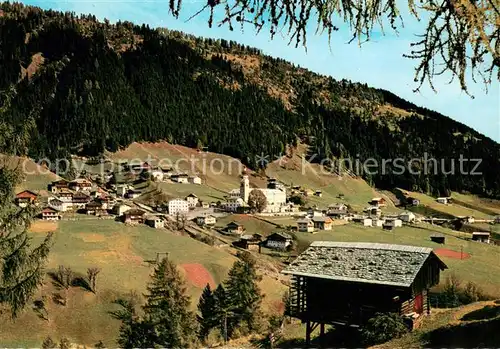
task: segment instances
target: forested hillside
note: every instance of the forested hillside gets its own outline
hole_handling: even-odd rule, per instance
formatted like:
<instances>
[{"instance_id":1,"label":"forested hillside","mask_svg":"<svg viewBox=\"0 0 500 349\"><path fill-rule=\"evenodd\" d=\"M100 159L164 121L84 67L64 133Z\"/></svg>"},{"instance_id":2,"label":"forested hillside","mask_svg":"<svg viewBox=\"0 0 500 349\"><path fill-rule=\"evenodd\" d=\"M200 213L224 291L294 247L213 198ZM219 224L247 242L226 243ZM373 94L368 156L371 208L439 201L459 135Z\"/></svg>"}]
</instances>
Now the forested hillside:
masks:
<instances>
[{"instance_id":1,"label":"forested hillside","mask_svg":"<svg viewBox=\"0 0 500 349\"><path fill-rule=\"evenodd\" d=\"M498 143L447 117L412 104L386 91L370 88L365 85L318 75L281 60L263 55L259 50L223 40L202 39L163 29L156 30L127 23L98 23L93 15L80 17L16 4L2 3L0 14L0 97L4 134L16 135L28 125L32 126L26 137L29 143L26 150L14 138L0 137L0 145L18 153L27 152L34 159L64 157L71 153L97 154L106 149L114 151L135 141L167 141L194 147L205 146L211 151L238 157L255 169L258 165L257 156L266 155L272 160L300 140L309 144L319 155L310 159L317 161L323 158L381 159L434 157L445 160L445 171L451 171L450 159L456 159L455 172L459 172L459 157L483 160L478 169L482 176L462 174L443 174L441 170L421 175L387 173L363 176L371 183L383 188L402 187L443 196L448 190L466 191L489 196L500 196L500 147ZM475 162L464 162L463 172L470 172L475 166Z\"/></svg>"}]
</instances>

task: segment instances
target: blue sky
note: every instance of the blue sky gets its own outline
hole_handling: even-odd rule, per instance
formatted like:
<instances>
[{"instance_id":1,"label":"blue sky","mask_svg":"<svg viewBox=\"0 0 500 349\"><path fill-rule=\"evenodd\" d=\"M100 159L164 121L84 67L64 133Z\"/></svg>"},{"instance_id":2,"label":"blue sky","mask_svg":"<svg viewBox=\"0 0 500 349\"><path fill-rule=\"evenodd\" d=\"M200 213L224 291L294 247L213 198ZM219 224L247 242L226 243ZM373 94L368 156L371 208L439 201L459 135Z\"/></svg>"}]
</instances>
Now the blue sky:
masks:
<instances>
[{"instance_id":1,"label":"blue sky","mask_svg":"<svg viewBox=\"0 0 500 349\"><path fill-rule=\"evenodd\" d=\"M119 20L128 20L138 24L146 23L153 27L164 27L206 37L224 38L262 49L264 53L282 58L319 73L330 75L337 79L347 79L368 84L369 86L386 89L416 104L432 109L470 126L500 143L500 93L499 82L495 80L486 93L483 85L469 82L469 90L476 98L471 98L461 91L457 82L448 85L451 76L441 76L433 82L438 93L433 92L427 84L417 93L412 92L418 85L413 81L416 62L401 56L410 51L410 43L414 41L415 34L422 33L425 26L408 16L404 16L405 24L398 35L388 29L385 36L377 34L370 42L364 43L361 47L356 43L346 44L350 38L348 29L340 25L341 30L333 34L330 51L327 37L314 35L314 29L308 37L307 53L302 47L288 46L288 39L278 36L272 42L264 29L258 36L249 25L243 33L237 28L231 32L228 28L208 27L206 16L199 16L186 23L185 20L201 8L205 2L200 0L184 0L180 19L175 19L168 12L168 1L152 0L135 1L131 0L94 1L90 0L23 0L25 4L39 6L43 8L81 13L91 13L100 19L106 18L113 22Z\"/></svg>"}]
</instances>

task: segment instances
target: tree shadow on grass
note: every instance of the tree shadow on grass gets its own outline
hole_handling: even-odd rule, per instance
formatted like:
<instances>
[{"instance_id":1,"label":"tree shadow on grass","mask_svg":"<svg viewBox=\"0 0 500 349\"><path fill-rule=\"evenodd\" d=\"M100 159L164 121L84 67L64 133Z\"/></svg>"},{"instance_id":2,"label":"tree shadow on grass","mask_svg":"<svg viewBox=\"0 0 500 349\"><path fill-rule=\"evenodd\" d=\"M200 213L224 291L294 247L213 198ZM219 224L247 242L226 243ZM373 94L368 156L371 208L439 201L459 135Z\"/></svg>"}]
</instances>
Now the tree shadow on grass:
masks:
<instances>
[{"instance_id":1,"label":"tree shadow on grass","mask_svg":"<svg viewBox=\"0 0 500 349\"><path fill-rule=\"evenodd\" d=\"M500 306L496 306L488 305L487 306L464 315L461 319L461 320L465 321L482 320L486 320L495 318L500 316Z\"/></svg>"},{"instance_id":2,"label":"tree shadow on grass","mask_svg":"<svg viewBox=\"0 0 500 349\"><path fill-rule=\"evenodd\" d=\"M435 348L450 347L473 348L500 347L500 331L498 330L500 327L500 317L493 320L480 321L439 328L424 335L423 339L427 342L426 347Z\"/></svg>"},{"instance_id":3,"label":"tree shadow on grass","mask_svg":"<svg viewBox=\"0 0 500 349\"><path fill-rule=\"evenodd\" d=\"M80 287L85 290L91 292L93 292L88 282L85 277L81 276L76 276L72 281L71 285L74 287Z\"/></svg>"},{"instance_id":4,"label":"tree shadow on grass","mask_svg":"<svg viewBox=\"0 0 500 349\"><path fill-rule=\"evenodd\" d=\"M318 336L312 339L309 347L314 348L314 347L319 348L319 347L326 348L366 348L367 346L363 341L361 333L358 329L349 327L339 326L334 328L329 329L322 338ZM281 348L306 348L305 338L294 338L292 339L284 340L277 343L276 347Z\"/></svg>"}]
</instances>

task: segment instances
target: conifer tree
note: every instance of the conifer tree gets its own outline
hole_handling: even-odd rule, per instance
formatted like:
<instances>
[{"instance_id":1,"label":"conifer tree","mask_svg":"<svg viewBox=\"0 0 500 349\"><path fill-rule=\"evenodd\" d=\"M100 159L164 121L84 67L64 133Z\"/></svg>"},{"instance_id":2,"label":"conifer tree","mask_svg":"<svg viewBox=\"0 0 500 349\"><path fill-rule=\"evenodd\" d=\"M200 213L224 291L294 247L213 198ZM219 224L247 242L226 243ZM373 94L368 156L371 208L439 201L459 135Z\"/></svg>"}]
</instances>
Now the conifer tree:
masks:
<instances>
[{"instance_id":1,"label":"conifer tree","mask_svg":"<svg viewBox=\"0 0 500 349\"><path fill-rule=\"evenodd\" d=\"M197 319L200 327L199 330L199 339L203 341L207 338L210 332L217 324L217 317L215 305L215 299L214 295L209 284L207 284L203 291L198 304L198 308L199 314L197 315Z\"/></svg>"},{"instance_id":2,"label":"conifer tree","mask_svg":"<svg viewBox=\"0 0 500 349\"><path fill-rule=\"evenodd\" d=\"M43 266L48 255L51 242L51 234L48 234L44 241L37 247L31 248L27 232L33 218L37 212L35 207L18 208L13 202L15 185L19 183L20 177L19 171L9 169L7 164L0 164L0 292L0 304L5 304L10 308L13 318L17 315L29 301L43 280L44 274Z\"/></svg>"},{"instance_id":3,"label":"conifer tree","mask_svg":"<svg viewBox=\"0 0 500 349\"><path fill-rule=\"evenodd\" d=\"M226 342L232 333L233 326L231 326L232 322L231 319L232 313L230 310L230 306L229 301L227 297L227 293L223 285L219 284L215 291L213 292L214 302L214 307L215 321L216 325L219 329L221 336Z\"/></svg>"},{"instance_id":4,"label":"conifer tree","mask_svg":"<svg viewBox=\"0 0 500 349\"><path fill-rule=\"evenodd\" d=\"M147 344L148 347L160 346L163 347L191 347L196 341L196 322L194 314L189 310L190 302L189 296L186 293L186 288L182 279L174 263L165 258L156 266L152 279L147 288L148 292L146 296L147 301L144 307L145 315L144 322L151 325L154 330L153 342Z\"/></svg>"},{"instance_id":5,"label":"conifer tree","mask_svg":"<svg viewBox=\"0 0 500 349\"><path fill-rule=\"evenodd\" d=\"M239 260L235 262L229 273L228 279L226 284L227 296L229 301L231 312L233 313L231 325L246 325L248 330L251 332L257 329L260 312L260 305L262 300L262 296L257 282L261 279L257 272L255 259L247 252L238 254Z\"/></svg>"}]
</instances>

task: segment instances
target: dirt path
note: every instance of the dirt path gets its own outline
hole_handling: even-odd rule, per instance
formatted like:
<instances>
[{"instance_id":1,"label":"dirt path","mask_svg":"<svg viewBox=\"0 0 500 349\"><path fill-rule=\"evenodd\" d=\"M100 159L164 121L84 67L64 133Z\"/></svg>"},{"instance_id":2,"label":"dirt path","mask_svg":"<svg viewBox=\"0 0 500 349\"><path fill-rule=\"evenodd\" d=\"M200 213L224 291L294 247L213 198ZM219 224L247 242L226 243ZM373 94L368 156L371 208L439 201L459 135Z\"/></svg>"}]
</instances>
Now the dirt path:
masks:
<instances>
[{"instance_id":1,"label":"dirt path","mask_svg":"<svg viewBox=\"0 0 500 349\"><path fill-rule=\"evenodd\" d=\"M453 318L451 322L450 320L450 325L460 324L462 321L462 317L467 314L474 311L481 309L486 306L491 305L495 305L494 301L485 301L483 302L478 302L467 305L460 308L453 314Z\"/></svg>"}]
</instances>

